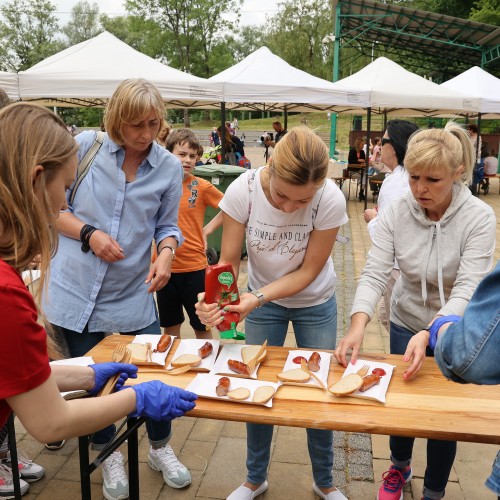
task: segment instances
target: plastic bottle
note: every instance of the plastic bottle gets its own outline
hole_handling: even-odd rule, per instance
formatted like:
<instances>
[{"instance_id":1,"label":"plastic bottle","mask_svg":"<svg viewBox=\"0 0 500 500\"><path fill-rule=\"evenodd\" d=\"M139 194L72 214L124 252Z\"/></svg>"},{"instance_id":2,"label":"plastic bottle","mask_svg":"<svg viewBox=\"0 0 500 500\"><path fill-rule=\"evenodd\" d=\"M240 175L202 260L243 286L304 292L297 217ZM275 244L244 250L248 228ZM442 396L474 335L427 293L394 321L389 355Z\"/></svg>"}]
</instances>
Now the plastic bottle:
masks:
<instances>
[{"instance_id":1,"label":"plastic bottle","mask_svg":"<svg viewBox=\"0 0 500 500\"><path fill-rule=\"evenodd\" d=\"M228 305L238 304L240 300L238 290L237 281L231 264L217 264L212 266L208 266L206 270L205 283L205 302L208 304L217 303L221 309ZM236 326L240 318L240 314L236 312L224 312L224 320L216 327L220 332L221 339L245 339L244 333L237 331Z\"/></svg>"}]
</instances>

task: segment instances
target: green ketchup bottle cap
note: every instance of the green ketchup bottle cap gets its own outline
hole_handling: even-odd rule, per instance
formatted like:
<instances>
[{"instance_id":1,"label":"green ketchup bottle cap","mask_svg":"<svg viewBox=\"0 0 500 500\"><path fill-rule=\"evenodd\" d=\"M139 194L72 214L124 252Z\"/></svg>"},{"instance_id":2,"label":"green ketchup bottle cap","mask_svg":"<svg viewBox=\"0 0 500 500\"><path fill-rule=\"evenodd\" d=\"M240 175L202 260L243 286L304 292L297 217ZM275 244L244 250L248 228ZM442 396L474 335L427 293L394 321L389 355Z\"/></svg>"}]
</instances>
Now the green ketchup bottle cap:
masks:
<instances>
[{"instance_id":1,"label":"green ketchup bottle cap","mask_svg":"<svg viewBox=\"0 0 500 500\"><path fill-rule=\"evenodd\" d=\"M236 330L236 323L232 322L231 324L231 328L229 330L223 331L220 332L220 338L223 339L245 340L245 334L242 332Z\"/></svg>"}]
</instances>

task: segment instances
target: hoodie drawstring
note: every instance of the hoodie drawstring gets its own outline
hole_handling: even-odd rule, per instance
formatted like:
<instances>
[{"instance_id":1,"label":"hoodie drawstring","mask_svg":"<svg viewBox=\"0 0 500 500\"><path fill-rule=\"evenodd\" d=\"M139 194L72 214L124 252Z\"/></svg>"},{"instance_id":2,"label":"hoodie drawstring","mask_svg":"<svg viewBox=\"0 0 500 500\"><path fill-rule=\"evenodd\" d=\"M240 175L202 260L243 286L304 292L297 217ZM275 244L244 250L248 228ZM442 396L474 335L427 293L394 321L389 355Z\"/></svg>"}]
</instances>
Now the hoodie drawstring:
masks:
<instances>
[{"instance_id":1,"label":"hoodie drawstring","mask_svg":"<svg viewBox=\"0 0 500 500\"><path fill-rule=\"evenodd\" d=\"M429 233L427 244L425 250L421 274L421 288L424 307L428 305L426 304L427 296L427 281L426 283L427 268L429 263L434 234L436 234L437 268L438 266L438 279L439 295L442 308L445 304L443 284L442 254L441 249L442 236L440 222L437 222L431 226Z\"/></svg>"}]
</instances>

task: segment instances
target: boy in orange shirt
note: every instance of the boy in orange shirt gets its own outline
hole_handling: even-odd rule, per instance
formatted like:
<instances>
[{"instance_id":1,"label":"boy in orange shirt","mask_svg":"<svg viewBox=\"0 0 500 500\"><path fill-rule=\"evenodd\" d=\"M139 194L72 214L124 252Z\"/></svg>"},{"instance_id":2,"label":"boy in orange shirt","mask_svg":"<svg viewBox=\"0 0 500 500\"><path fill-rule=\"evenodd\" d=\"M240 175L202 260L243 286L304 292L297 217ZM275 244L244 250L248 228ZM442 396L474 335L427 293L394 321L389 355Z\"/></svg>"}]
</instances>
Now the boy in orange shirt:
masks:
<instances>
[{"instance_id":1,"label":"boy in orange shirt","mask_svg":"<svg viewBox=\"0 0 500 500\"><path fill-rule=\"evenodd\" d=\"M166 149L175 155L182 163L184 175L183 190L178 213L178 225L185 239L183 245L177 249L172 266L172 273L169 281L165 287L157 292L157 301L161 325L166 333L180 337L181 326L185 319L183 311L183 305L188 315L197 339L205 339L212 338L211 328L206 329L195 313L195 304L197 300L197 295L204 290L205 270L207 266L207 259L205 253L207 236L223 223L220 211L204 229L203 224L206 207L217 208L224 194L208 181L194 176L192 172L198 159L199 141L190 129L176 129L167 137Z\"/></svg>"}]
</instances>

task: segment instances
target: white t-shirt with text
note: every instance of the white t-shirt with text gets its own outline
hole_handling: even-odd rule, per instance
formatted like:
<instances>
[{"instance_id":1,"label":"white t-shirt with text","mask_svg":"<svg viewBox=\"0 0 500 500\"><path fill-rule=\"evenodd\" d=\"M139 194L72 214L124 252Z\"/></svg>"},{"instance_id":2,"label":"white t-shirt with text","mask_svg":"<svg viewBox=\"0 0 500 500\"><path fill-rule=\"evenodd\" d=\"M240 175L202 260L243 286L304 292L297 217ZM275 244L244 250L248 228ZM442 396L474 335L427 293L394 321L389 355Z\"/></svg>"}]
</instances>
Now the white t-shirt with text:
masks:
<instances>
[{"instance_id":1,"label":"white t-shirt with text","mask_svg":"<svg viewBox=\"0 0 500 500\"><path fill-rule=\"evenodd\" d=\"M248 171L231 183L219 205L222 210L237 221L246 225L246 244L248 256L248 267L249 287L254 290L258 289L300 268L304 259L311 231L332 229L347 223L346 204L344 195L335 183L328 179L317 192L312 202L305 207L292 213L286 213L272 206L265 195L260 180L262 168L255 171ZM278 304L290 308L308 307L324 303L334 294L336 276L334 271L333 262L330 256L315 280L303 290L295 295L274 301Z\"/></svg>"}]
</instances>

